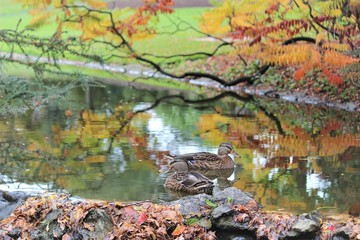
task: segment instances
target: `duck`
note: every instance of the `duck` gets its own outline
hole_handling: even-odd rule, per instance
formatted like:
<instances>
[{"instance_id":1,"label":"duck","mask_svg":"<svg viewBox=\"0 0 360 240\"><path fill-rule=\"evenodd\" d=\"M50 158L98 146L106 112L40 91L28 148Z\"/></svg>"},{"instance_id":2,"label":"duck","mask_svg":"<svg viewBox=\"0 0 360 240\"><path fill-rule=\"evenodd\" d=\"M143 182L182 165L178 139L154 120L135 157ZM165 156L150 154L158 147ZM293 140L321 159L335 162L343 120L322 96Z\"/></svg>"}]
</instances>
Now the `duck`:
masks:
<instances>
[{"instance_id":1,"label":"duck","mask_svg":"<svg viewBox=\"0 0 360 240\"><path fill-rule=\"evenodd\" d=\"M206 169L210 170L225 169L234 169L234 160L228 155L231 154L238 158L239 156L234 150L232 143L224 142L219 145L217 154L206 152L202 152L192 153L174 156L168 155L170 156L166 156L171 160L169 164L170 168L184 172L192 170Z\"/></svg>"},{"instance_id":2,"label":"duck","mask_svg":"<svg viewBox=\"0 0 360 240\"><path fill-rule=\"evenodd\" d=\"M198 172L184 172L180 171L168 177L165 182L164 187L169 190L178 192L178 191L190 194L198 194L202 193L211 194L214 187L214 185L212 181Z\"/></svg>"}]
</instances>

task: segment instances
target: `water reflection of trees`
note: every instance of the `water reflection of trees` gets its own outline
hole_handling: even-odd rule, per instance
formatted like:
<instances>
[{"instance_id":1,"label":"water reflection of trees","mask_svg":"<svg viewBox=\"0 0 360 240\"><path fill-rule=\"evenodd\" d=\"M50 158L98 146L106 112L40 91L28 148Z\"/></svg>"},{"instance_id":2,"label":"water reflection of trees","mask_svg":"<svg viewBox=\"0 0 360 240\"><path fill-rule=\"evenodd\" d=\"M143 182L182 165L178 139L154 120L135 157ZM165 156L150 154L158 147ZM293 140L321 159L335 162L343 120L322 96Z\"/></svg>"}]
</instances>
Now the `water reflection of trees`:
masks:
<instances>
[{"instance_id":1,"label":"water reflection of trees","mask_svg":"<svg viewBox=\"0 0 360 240\"><path fill-rule=\"evenodd\" d=\"M8 155L4 157L9 171L3 174L21 177L21 181L36 182L53 182L53 187L69 189L75 192L80 191L89 197L92 191L113 198L108 192L127 192L129 199L138 197L137 192L146 191L150 194L162 194L161 186L163 179L157 173L159 167L168 164L161 156L169 149L157 149L149 145L151 138L146 127L151 116L149 112L155 112L165 121L171 124L189 139L195 136L210 145L217 146L220 141L231 140L243 157L239 162L242 166L237 173L234 185L246 191L250 191L266 205L281 206L291 208L295 206L302 210L313 209L316 203L327 204L346 204L359 197L350 193L350 188L346 188L349 193L348 199L340 200L339 192L342 186L333 187L335 182L351 183L357 187L357 173L346 173L348 178L332 173L337 164L344 164L344 160L336 158L352 146L359 146L359 133L355 123L358 113L352 114L313 108L303 108L298 106L276 103L230 92L225 92L212 96L187 96L176 93L172 94L147 92L143 90L140 95L126 90L109 96L108 103L99 108L98 100L90 91L87 95L86 108L74 113L72 118L56 121L50 126L52 133L49 139L44 140L49 132L38 132L36 137L27 137L30 142L27 146L30 155L25 159L20 156L23 152L19 151L17 159L21 162L15 168ZM309 179L315 177L317 181L323 180L331 183L333 188L309 186ZM334 166L319 163L326 163L331 156L334 160ZM129 191L128 179L133 179L132 186ZM323 192L327 193L325 197L318 196ZM141 179L149 180L148 186ZM185 114L184 107L191 110ZM118 101L120 95L123 101Z\"/></svg>"}]
</instances>

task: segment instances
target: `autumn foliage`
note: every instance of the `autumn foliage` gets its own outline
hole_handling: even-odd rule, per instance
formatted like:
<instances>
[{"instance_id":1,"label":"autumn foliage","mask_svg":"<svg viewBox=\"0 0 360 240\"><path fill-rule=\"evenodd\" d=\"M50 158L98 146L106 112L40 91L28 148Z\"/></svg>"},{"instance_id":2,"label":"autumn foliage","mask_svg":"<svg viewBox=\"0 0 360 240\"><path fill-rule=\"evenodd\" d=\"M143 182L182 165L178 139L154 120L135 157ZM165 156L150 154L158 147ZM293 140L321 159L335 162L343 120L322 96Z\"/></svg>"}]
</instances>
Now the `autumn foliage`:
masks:
<instances>
[{"instance_id":1,"label":"autumn foliage","mask_svg":"<svg viewBox=\"0 0 360 240\"><path fill-rule=\"evenodd\" d=\"M125 8L117 8L111 9L104 1L90 0L77 1L71 0L64 1L56 0L37 1L17 0L27 6L31 7L31 12L34 16L31 23L35 26L40 25L55 18L58 23L58 28L56 37L60 38L65 28L76 29L80 34L74 37L78 39L83 43L87 42L90 49L93 44L102 44L111 49L112 55L103 57L103 61L110 59L129 58L153 68L162 74L175 78L198 78L203 77L211 79L225 86L232 86L243 82L254 83L255 79L262 75L272 66L279 66L291 68L292 74L292 79L299 81L308 79L307 73L318 73L317 77L326 79L333 85L338 87L344 83L344 75L340 75L340 70L346 66L359 63L359 59L349 53L359 47L359 3L354 0L315 0L311 1L299 0L292 1L286 0L244 0L240 1L226 0L204 13L199 23L200 31L205 35L221 41L218 48L212 53L195 52L189 55L179 53L177 57L185 59L189 56L213 57L219 49L225 46L231 46L233 50L222 54L226 57L238 56L237 66L248 65L258 59L262 65L252 74L239 73L235 80L230 80L218 75L202 71L190 71L180 74L168 70L163 64L164 60L176 56L157 56L156 60L143 53L139 53L133 46L133 41L155 36L158 32L156 25L158 15L172 13L173 0L144 0L143 5L135 9Z\"/></svg>"},{"instance_id":2,"label":"autumn foliage","mask_svg":"<svg viewBox=\"0 0 360 240\"><path fill-rule=\"evenodd\" d=\"M29 23L34 26L40 26L56 20L58 24L58 28L57 33L59 38L62 33L64 27L67 28L77 29L81 31L81 39L85 41L89 41L99 37L106 39L113 42L113 44L121 42L121 38L112 36L122 34L130 39L142 38L154 33L154 29L149 25L153 17L159 13L170 13L173 11L170 7L174 4L171 0L160 0L154 1L148 0L144 0L142 6L135 10L131 9L115 9L112 11L107 11L109 5L105 1L91 0L76 1L72 0L49 0L39 1L17 0L30 9L30 14L34 16Z\"/></svg>"},{"instance_id":3,"label":"autumn foliage","mask_svg":"<svg viewBox=\"0 0 360 240\"><path fill-rule=\"evenodd\" d=\"M226 0L223 5L204 15L203 21L201 26L204 31L214 34L226 35L232 38L238 54L247 59L259 59L265 64L285 66L294 66L298 69L294 73L294 79L301 81L309 70L317 69L321 71L323 76L327 78L331 84L338 86L342 84L342 80L338 73L340 68L349 64L359 62L359 60L350 56L346 53L355 47L355 40L358 36L359 30L351 13L345 16L342 11L348 1L265 1L261 0L253 1L236 1Z\"/></svg>"}]
</instances>

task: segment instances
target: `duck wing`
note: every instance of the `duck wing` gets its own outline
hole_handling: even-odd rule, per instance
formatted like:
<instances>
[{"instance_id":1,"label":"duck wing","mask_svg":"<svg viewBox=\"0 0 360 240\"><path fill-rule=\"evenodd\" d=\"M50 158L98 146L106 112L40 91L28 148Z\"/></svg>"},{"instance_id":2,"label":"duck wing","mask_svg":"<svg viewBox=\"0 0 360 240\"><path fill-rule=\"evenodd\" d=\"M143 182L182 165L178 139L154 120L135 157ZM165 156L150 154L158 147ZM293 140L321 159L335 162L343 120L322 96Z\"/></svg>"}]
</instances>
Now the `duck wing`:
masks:
<instances>
[{"instance_id":1,"label":"duck wing","mask_svg":"<svg viewBox=\"0 0 360 240\"><path fill-rule=\"evenodd\" d=\"M195 186L200 184L198 183L206 184L210 183L212 184L211 180L199 173L195 172L189 172L188 174L187 172L187 176L182 182L182 184L189 186Z\"/></svg>"},{"instance_id":2,"label":"duck wing","mask_svg":"<svg viewBox=\"0 0 360 240\"><path fill-rule=\"evenodd\" d=\"M199 152L197 153L192 153L180 155L176 156L175 159L180 159L191 162L196 161L217 161L219 160L219 156L217 154L206 152Z\"/></svg>"},{"instance_id":3,"label":"duck wing","mask_svg":"<svg viewBox=\"0 0 360 240\"><path fill-rule=\"evenodd\" d=\"M193 193L211 193L213 186L214 188L213 182L211 182L211 180L199 173L195 172L189 172L187 178L182 181L182 183L188 190L188 192Z\"/></svg>"},{"instance_id":4,"label":"duck wing","mask_svg":"<svg viewBox=\"0 0 360 240\"><path fill-rule=\"evenodd\" d=\"M166 179L165 184L164 183L165 188L176 191L181 191L193 194L200 193L211 193L214 185L213 184L209 179L202 175L198 173L194 172L180 172L182 173L177 173L170 176Z\"/></svg>"},{"instance_id":5,"label":"duck wing","mask_svg":"<svg viewBox=\"0 0 360 240\"><path fill-rule=\"evenodd\" d=\"M206 152L200 152L196 153L192 153L188 154L180 155L173 159L178 161L180 161L178 160L185 161L187 164L189 169L212 169L217 168L221 161L221 158L217 155L212 153Z\"/></svg>"}]
</instances>

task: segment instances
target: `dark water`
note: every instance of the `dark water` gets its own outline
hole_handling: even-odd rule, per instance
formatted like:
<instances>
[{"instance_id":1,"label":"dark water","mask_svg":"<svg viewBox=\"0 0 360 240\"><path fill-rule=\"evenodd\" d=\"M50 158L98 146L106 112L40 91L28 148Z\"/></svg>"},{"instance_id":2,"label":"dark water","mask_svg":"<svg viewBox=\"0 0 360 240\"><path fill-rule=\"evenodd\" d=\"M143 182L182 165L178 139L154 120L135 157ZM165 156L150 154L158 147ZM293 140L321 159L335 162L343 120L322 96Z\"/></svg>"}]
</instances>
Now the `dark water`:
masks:
<instances>
[{"instance_id":1,"label":"dark water","mask_svg":"<svg viewBox=\"0 0 360 240\"><path fill-rule=\"evenodd\" d=\"M242 158L236 160L235 172L226 172L215 180L220 187L233 186L251 193L269 210L288 210L298 212L307 212L317 209L326 213L346 213L352 205L360 202L360 138L359 113L352 113L308 106L301 106L227 93L209 94L182 93L178 91L109 86L105 88L95 88L85 92L80 89L70 93L66 100L51 102L48 106L21 116L3 118L0 122L0 189L5 190L14 190L66 192L86 198L109 200L130 201L139 200L168 201L179 196L167 192L162 186L168 174L160 171L166 168L167 161L162 154L169 153L176 154L203 151L216 152L219 142L230 141Z\"/></svg>"}]
</instances>

